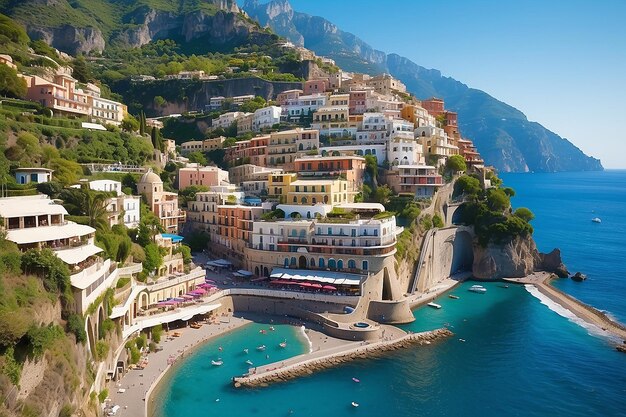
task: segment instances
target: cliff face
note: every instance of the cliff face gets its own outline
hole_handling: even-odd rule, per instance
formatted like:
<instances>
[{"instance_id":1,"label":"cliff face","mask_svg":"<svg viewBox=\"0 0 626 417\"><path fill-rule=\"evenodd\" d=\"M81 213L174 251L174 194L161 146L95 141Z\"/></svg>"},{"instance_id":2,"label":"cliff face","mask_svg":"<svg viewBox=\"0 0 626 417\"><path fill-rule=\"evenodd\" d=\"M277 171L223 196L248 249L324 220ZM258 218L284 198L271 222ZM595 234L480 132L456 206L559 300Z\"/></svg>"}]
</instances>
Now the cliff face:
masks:
<instances>
[{"instance_id":1,"label":"cliff face","mask_svg":"<svg viewBox=\"0 0 626 417\"><path fill-rule=\"evenodd\" d=\"M101 52L107 44L113 43L124 46L138 47L154 40L170 38L182 44L197 41L201 43L201 47L204 51L219 50L221 46L232 47L250 43L264 43L270 39L271 35L261 31L255 24L245 17L234 0L176 0L165 2L159 2L140 0L40 0L25 0L18 2L0 2L0 12L13 18L25 26L30 37L35 40L42 39L57 49L75 55L81 53Z\"/></svg>"},{"instance_id":2,"label":"cliff face","mask_svg":"<svg viewBox=\"0 0 626 417\"><path fill-rule=\"evenodd\" d=\"M492 280L497 279L523 277L539 270L555 273L560 276L567 276L567 270L561 260L560 252L557 248L548 254L543 254L538 251L532 236L518 237L508 242L500 244L489 243L486 248L474 243L474 259L472 271L476 279Z\"/></svg>"},{"instance_id":3,"label":"cliff face","mask_svg":"<svg viewBox=\"0 0 626 417\"><path fill-rule=\"evenodd\" d=\"M459 127L464 136L472 139L488 165L492 165L502 172L545 172L599 170L603 169L599 160L586 155L572 143L538 124L529 121L523 113L480 90L474 89L452 78L443 76L439 71L422 67L406 58L376 50L353 34L345 32L324 18L293 11L287 0L274 0L262 5L256 0L249 0L244 6L244 10L264 25L269 25L278 33L296 43L303 41L304 46L318 54L332 58L343 70L371 73L388 72L401 80L416 97L423 99L434 96L443 98L446 102L446 107L459 113Z\"/></svg>"}]
</instances>

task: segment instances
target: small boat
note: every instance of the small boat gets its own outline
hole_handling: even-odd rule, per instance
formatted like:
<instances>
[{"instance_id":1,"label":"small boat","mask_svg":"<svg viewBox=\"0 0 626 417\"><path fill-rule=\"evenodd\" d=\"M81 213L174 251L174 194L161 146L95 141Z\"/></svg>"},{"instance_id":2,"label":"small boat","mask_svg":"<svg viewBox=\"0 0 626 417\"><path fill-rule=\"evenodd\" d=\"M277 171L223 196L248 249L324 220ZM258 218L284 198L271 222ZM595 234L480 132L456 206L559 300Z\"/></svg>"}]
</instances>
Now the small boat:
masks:
<instances>
[{"instance_id":1,"label":"small boat","mask_svg":"<svg viewBox=\"0 0 626 417\"><path fill-rule=\"evenodd\" d=\"M287 344L287 343L288 342L284 341L280 343L279 342L279 347L284 348L286 348Z\"/></svg>"},{"instance_id":2,"label":"small boat","mask_svg":"<svg viewBox=\"0 0 626 417\"><path fill-rule=\"evenodd\" d=\"M436 303L432 302L428 303L427 305L430 307L437 309L441 309L442 307L442 306Z\"/></svg>"},{"instance_id":3,"label":"small boat","mask_svg":"<svg viewBox=\"0 0 626 417\"><path fill-rule=\"evenodd\" d=\"M249 350L246 348L242 350L244 351L243 352L246 354L248 354Z\"/></svg>"},{"instance_id":4,"label":"small boat","mask_svg":"<svg viewBox=\"0 0 626 417\"><path fill-rule=\"evenodd\" d=\"M270 326L269 329L270 331L274 331L276 329L272 326Z\"/></svg>"},{"instance_id":5,"label":"small boat","mask_svg":"<svg viewBox=\"0 0 626 417\"><path fill-rule=\"evenodd\" d=\"M601 219L598 217L596 217L591 220L591 221L595 223L601 223Z\"/></svg>"},{"instance_id":6,"label":"small boat","mask_svg":"<svg viewBox=\"0 0 626 417\"><path fill-rule=\"evenodd\" d=\"M353 401L352 403L351 401L351 405L354 407L358 407L359 405L358 403Z\"/></svg>"},{"instance_id":7,"label":"small boat","mask_svg":"<svg viewBox=\"0 0 626 417\"><path fill-rule=\"evenodd\" d=\"M466 342L466 340L461 338L457 339L461 342Z\"/></svg>"},{"instance_id":8,"label":"small boat","mask_svg":"<svg viewBox=\"0 0 626 417\"><path fill-rule=\"evenodd\" d=\"M261 345L256 348L259 351L263 351L267 348L266 347L265 345Z\"/></svg>"},{"instance_id":9,"label":"small boat","mask_svg":"<svg viewBox=\"0 0 626 417\"><path fill-rule=\"evenodd\" d=\"M250 366L253 366L253 362L250 360L247 360L244 362Z\"/></svg>"},{"instance_id":10,"label":"small boat","mask_svg":"<svg viewBox=\"0 0 626 417\"><path fill-rule=\"evenodd\" d=\"M262 329L259 331L261 334L266 334L266 330Z\"/></svg>"},{"instance_id":11,"label":"small boat","mask_svg":"<svg viewBox=\"0 0 626 417\"><path fill-rule=\"evenodd\" d=\"M360 380L354 377L351 379L356 383L360 383Z\"/></svg>"},{"instance_id":12,"label":"small boat","mask_svg":"<svg viewBox=\"0 0 626 417\"><path fill-rule=\"evenodd\" d=\"M454 295L451 294L447 296L450 298L453 299L458 299L461 297Z\"/></svg>"},{"instance_id":13,"label":"small boat","mask_svg":"<svg viewBox=\"0 0 626 417\"><path fill-rule=\"evenodd\" d=\"M478 293L484 293L488 290L487 289L480 285L474 285L470 287L469 290L470 291Z\"/></svg>"},{"instance_id":14,"label":"small boat","mask_svg":"<svg viewBox=\"0 0 626 417\"><path fill-rule=\"evenodd\" d=\"M212 360L211 363L214 366L219 366L223 365L223 361L220 359L216 360Z\"/></svg>"}]
</instances>

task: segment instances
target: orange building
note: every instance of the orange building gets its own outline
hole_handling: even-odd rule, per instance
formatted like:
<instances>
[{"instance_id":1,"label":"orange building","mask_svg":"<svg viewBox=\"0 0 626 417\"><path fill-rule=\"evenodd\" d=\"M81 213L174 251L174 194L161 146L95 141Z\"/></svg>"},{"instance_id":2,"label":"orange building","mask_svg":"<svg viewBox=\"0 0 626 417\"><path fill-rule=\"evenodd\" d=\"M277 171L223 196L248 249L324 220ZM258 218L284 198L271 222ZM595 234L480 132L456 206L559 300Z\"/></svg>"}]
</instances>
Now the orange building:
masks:
<instances>
[{"instance_id":1,"label":"orange building","mask_svg":"<svg viewBox=\"0 0 626 417\"><path fill-rule=\"evenodd\" d=\"M335 179L340 178L347 180L348 184L348 192L357 192L362 184L365 170L365 159L359 156L343 155L338 156L307 156L295 159L295 168L300 178L331 178Z\"/></svg>"},{"instance_id":2,"label":"orange building","mask_svg":"<svg viewBox=\"0 0 626 417\"><path fill-rule=\"evenodd\" d=\"M244 252L244 249L251 240L251 236L254 221L259 221L261 217L267 210L260 206L228 205L221 205L217 207L218 211L218 235L211 237L212 241L232 250L233 254L241 256Z\"/></svg>"}]
</instances>

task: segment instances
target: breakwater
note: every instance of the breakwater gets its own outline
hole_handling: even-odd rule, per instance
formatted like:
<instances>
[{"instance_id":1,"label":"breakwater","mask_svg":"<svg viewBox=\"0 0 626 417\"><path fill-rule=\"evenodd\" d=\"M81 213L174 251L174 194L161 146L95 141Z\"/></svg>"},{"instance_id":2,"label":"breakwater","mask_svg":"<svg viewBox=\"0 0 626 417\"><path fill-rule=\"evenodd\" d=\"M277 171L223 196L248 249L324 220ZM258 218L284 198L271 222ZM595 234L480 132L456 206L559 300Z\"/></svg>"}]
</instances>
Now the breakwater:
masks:
<instances>
[{"instance_id":1,"label":"breakwater","mask_svg":"<svg viewBox=\"0 0 626 417\"><path fill-rule=\"evenodd\" d=\"M252 373L239 377L233 378L234 387L265 387L271 384L282 382L304 376L311 375L318 371L331 368L357 359L366 359L380 356L386 352L407 348L411 346L429 344L440 339L452 336L452 332L447 327L430 331L418 333L410 333L393 340L374 343L364 343L352 348L335 353L325 355L324 352L318 352L313 358L307 359L285 366L271 367L260 373Z\"/></svg>"}]
</instances>

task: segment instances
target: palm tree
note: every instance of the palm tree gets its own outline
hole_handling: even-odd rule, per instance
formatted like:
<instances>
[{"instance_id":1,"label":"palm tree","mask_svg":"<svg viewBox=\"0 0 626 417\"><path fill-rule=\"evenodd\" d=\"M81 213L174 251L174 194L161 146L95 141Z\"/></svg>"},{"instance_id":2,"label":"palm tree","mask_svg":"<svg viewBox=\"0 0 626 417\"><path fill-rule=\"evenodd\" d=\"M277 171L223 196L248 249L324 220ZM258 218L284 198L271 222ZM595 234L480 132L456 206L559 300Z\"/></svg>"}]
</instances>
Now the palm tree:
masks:
<instances>
[{"instance_id":1,"label":"palm tree","mask_svg":"<svg viewBox=\"0 0 626 417\"><path fill-rule=\"evenodd\" d=\"M99 229L106 229L108 225L107 212L107 195L104 193L87 191L83 209L84 213L89 218L88 222L90 226Z\"/></svg>"}]
</instances>

